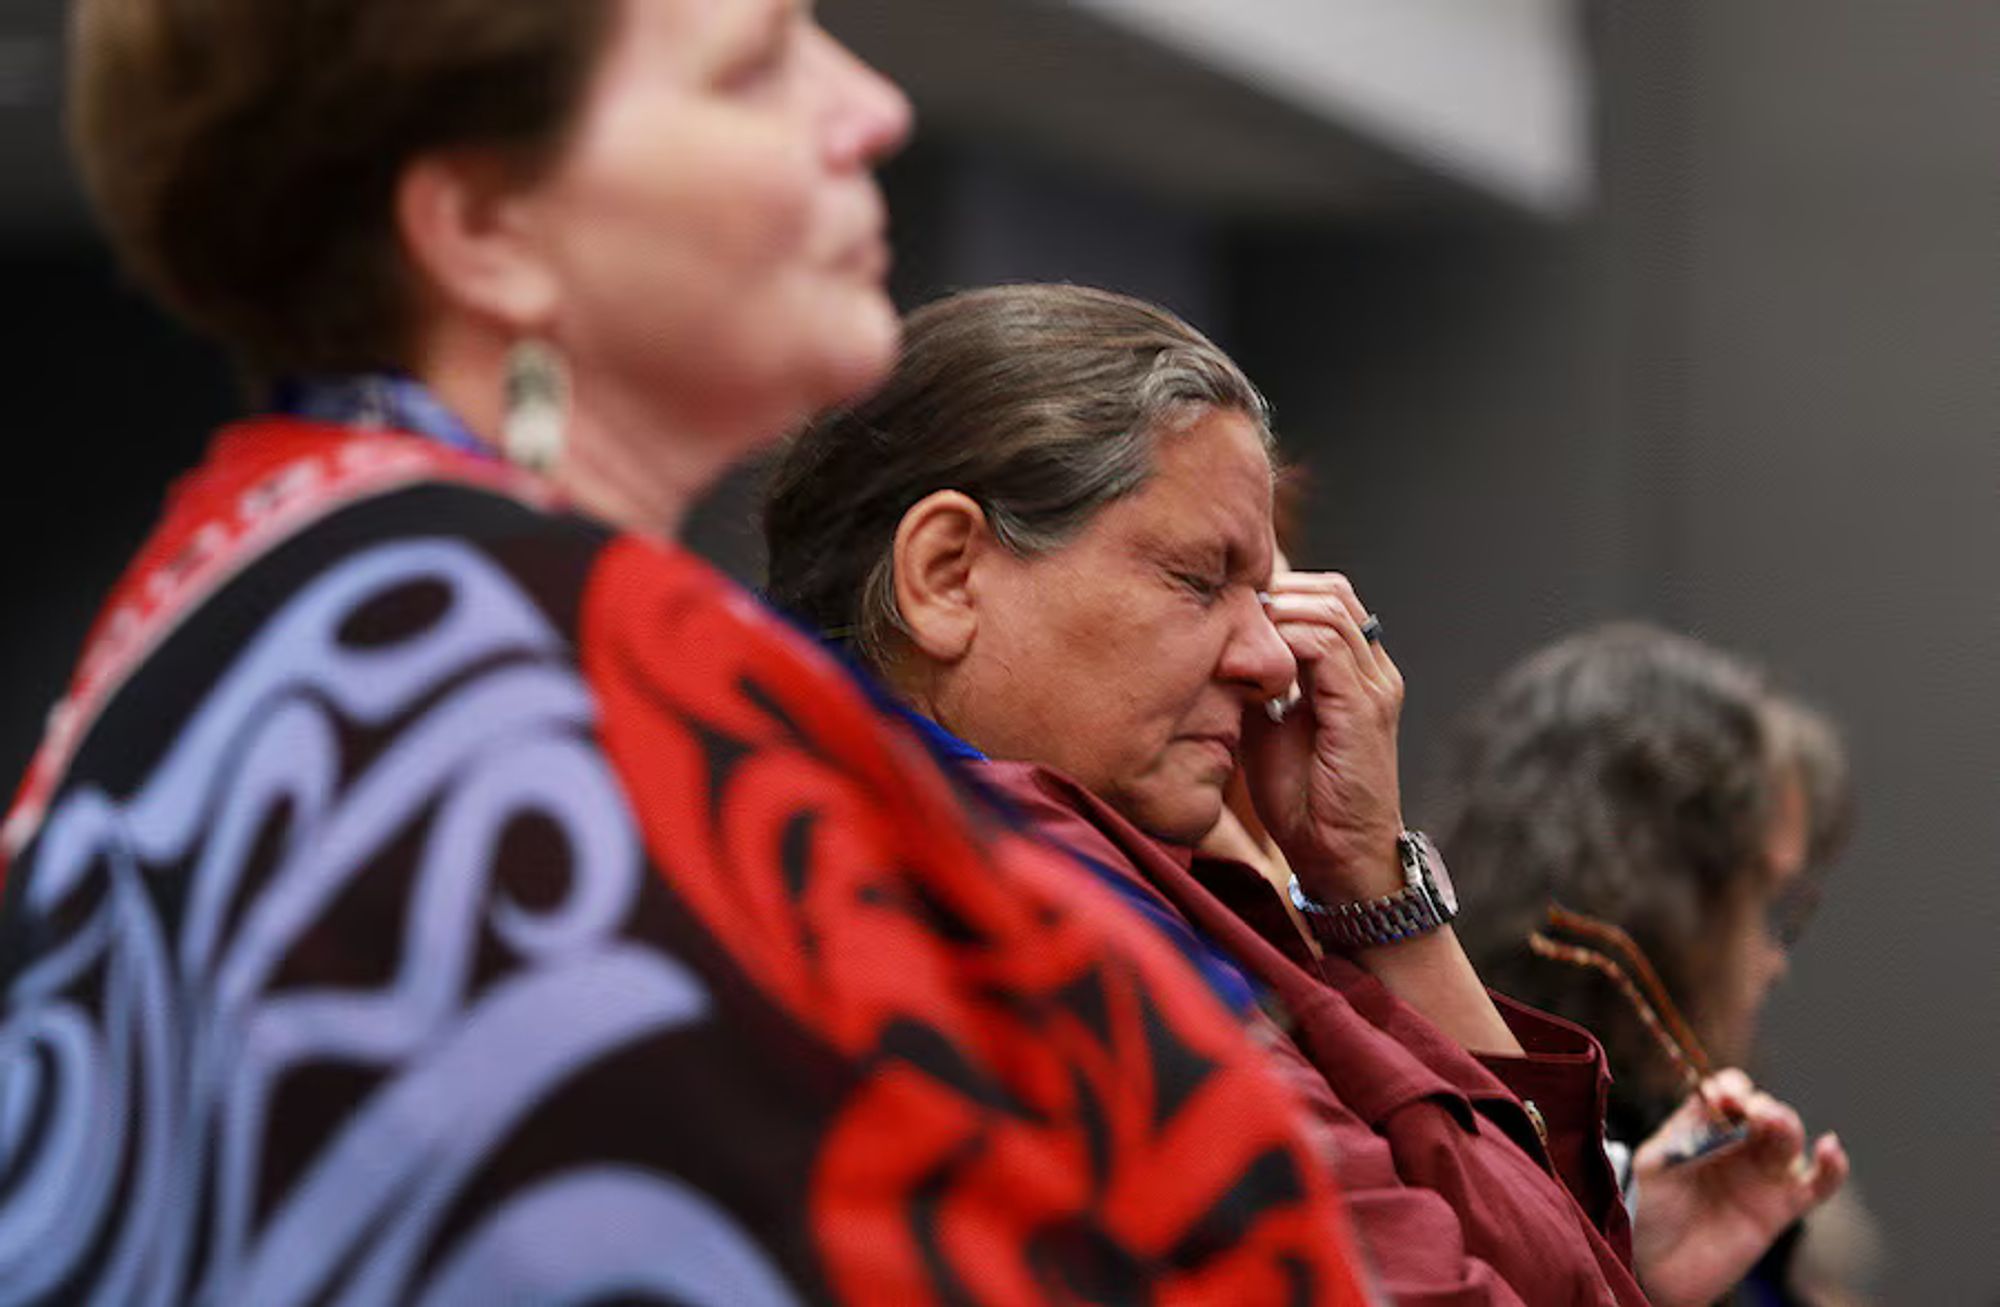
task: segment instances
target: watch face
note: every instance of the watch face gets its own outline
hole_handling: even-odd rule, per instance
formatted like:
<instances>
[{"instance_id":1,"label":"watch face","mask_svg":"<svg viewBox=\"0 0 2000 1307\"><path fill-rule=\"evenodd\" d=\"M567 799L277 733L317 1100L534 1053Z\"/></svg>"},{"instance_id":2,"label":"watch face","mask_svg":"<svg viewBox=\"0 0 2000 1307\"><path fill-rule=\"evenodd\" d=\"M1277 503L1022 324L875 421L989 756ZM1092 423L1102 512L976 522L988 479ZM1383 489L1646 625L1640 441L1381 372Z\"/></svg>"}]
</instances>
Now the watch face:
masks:
<instances>
[{"instance_id":1,"label":"watch face","mask_svg":"<svg viewBox=\"0 0 2000 1307\"><path fill-rule=\"evenodd\" d=\"M1454 885L1444 861L1433 842L1420 832L1412 832L1411 838L1417 847L1419 857L1433 893L1448 915L1454 916L1458 913L1459 905Z\"/></svg>"},{"instance_id":2,"label":"watch face","mask_svg":"<svg viewBox=\"0 0 2000 1307\"><path fill-rule=\"evenodd\" d=\"M1450 914L1456 915L1459 910L1459 904L1455 889L1448 870L1441 858L1437 857L1433 849L1429 865L1437 897Z\"/></svg>"}]
</instances>

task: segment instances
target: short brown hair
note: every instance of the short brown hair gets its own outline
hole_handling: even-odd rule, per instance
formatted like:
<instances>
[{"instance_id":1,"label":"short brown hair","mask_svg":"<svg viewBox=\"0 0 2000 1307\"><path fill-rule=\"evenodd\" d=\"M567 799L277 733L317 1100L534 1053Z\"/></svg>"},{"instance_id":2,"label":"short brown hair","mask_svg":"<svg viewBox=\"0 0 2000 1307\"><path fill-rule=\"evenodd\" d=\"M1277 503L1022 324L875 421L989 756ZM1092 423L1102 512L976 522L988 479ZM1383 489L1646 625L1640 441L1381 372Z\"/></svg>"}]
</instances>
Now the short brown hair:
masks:
<instances>
[{"instance_id":1,"label":"short brown hair","mask_svg":"<svg viewBox=\"0 0 2000 1307\"><path fill-rule=\"evenodd\" d=\"M1232 360L1201 333L1165 309L1114 293L1069 285L1009 285L962 293L931 304L909 317L902 359L888 384L860 407L831 413L795 439L774 474L765 512L770 598L800 619L847 642L879 669L902 622L894 600L893 542L902 517L917 502L937 490L958 489L980 504L997 539L1025 557L1065 544L1104 506L1141 488L1151 474L1155 439L1202 409L1230 409L1251 416L1270 447L1268 404Z\"/></svg>"},{"instance_id":2,"label":"short brown hair","mask_svg":"<svg viewBox=\"0 0 2000 1307\"><path fill-rule=\"evenodd\" d=\"M325 373L410 365L410 290L393 212L397 180L411 160L435 150L486 144L514 150L530 168L550 158L572 120L613 18L612 0L78 0L71 40L70 128L83 177L116 249L140 280L170 308L235 349L255 376Z\"/></svg>"}]
</instances>

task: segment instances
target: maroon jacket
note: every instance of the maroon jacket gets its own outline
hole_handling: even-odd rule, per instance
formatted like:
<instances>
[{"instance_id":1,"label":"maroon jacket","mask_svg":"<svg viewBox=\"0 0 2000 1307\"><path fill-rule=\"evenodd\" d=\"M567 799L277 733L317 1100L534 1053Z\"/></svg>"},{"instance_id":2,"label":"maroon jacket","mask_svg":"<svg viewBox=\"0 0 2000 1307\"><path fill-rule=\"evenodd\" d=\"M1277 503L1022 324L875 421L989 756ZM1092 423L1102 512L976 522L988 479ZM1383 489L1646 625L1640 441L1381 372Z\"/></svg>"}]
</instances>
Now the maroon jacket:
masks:
<instances>
[{"instance_id":1,"label":"maroon jacket","mask_svg":"<svg viewBox=\"0 0 2000 1307\"><path fill-rule=\"evenodd\" d=\"M1608 1075L1600 1046L1580 1028L1495 996L1526 1056L1475 1058L1363 969L1337 955L1316 960L1300 939L1275 891L1253 868L1153 840L1067 778L1031 764L988 761L976 769L1045 835L1151 888L1261 987L1279 1028L1268 1039L1283 1071L1323 1125L1322 1138L1382 1287L1398 1303L1442 1307L1476 1304L1644 1304L1630 1267L1630 1227L1600 1140ZM1544 1145L1528 1103L1539 1113L1548 1137Z\"/></svg>"}]
</instances>

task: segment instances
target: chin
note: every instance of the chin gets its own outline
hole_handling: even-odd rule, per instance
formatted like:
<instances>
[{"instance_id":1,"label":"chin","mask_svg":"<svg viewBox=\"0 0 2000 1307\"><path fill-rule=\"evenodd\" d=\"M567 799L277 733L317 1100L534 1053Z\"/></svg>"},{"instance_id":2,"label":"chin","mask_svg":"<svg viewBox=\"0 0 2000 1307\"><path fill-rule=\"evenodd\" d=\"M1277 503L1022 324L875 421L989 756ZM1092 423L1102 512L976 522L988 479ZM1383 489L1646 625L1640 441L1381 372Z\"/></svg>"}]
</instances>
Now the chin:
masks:
<instances>
[{"instance_id":1,"label":"chin","mask_svg":"<svg viewBox=\"0 0 2000 1307\"><path fill-rule=\"evenodd\" d=\"M1169 843L1191 846L1198 844L1220 821L1223 805L1220 787L1213 789L1204 789L1198 794L1166 796L1141 805L1141 810L1130 814L1134 823L1150 834Z\"/></svg>"},{"instance_id":2,"label":"chin","mask_svg":"<svg viewBox=\"0 0 2000 1307\"><path fill-rule=\"evenodd\" d=\"M823 398L816 407L829 408L860 401L887 381L897 362L902 340L901 320L887 295L874 291L842 313L828 316L836 323L825 334L830 346L821 368Z\"/></svg>"}]
</instances>

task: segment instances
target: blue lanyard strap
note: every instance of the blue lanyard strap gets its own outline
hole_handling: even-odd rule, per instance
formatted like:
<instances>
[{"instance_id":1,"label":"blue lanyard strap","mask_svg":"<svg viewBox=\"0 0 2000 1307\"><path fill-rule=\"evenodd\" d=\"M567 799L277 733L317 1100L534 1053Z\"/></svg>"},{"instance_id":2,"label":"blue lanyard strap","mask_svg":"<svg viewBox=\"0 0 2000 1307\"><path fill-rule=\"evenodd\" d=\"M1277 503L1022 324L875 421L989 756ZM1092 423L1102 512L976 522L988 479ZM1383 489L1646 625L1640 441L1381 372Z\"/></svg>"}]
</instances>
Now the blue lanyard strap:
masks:
<instances>
[{"instance_id":1,"label":"blue lanyard strap","mask_svg":"<svg viewBox=\"0 0 2000 1307\"><path fill-rule=\"evenodd\" d=\"M470 428L422 383L404 374L382 372L330 377L286 379L275 388L273 410L305 421L400 431L421 436L458 451L488 460L499 457L494 449L471 432Z\"/></svg>"}]
</instances>

